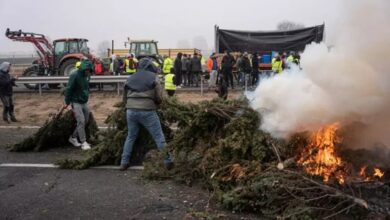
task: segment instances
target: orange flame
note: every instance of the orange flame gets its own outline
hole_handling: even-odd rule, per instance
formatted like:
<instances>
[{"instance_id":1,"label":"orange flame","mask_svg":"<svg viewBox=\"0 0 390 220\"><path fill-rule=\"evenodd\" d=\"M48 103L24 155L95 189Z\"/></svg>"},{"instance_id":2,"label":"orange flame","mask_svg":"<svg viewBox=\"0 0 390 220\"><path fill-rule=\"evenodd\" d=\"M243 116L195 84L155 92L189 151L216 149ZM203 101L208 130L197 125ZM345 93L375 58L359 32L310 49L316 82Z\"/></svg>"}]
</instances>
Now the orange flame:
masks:
<instances>
[{"instance_id":1,"label":"orange flame","mask_svg":"<svg viewBox=\"0 0 390 220\"><path fill-rule=\"evenodd\" d=\"M314 175L321 176L324 182L329 182L331 177L337 180L339 184L344 184L346 180L345 162L336 154L335 149L335 144L339 143L341 139L337 135L337 130L339 126L338 122L333 124L329 125L322 128L317 131L312 133L308 144L301 153L297 163L302 166L307 173ZM364 181L371 181L377 178L381 178L386 174L378 168L369 169L373 171L367 176L367 166L362 166L359 172L360 179Z\"/></svg>"},{"instance_id":2,"label":"orange flame","mask_svg":"<svg viewBox=\"0 0 390 220\"><path fill-rule=\"evenodd\" d=\"M363 166L363 168L362 166L359 172L359 176L363 177L364 179L366 176L366 170L367 166Z\"/></svg>"},{"instance_id":3,"label":"orange flame","mask_svg":"<svg viewBox=\"0 0 390 220\"><path fill-rule=\"evenodd\" d=\"M374 172L373 176L376 177L382 178L384 176L384 172L383 172L378 168L374 168Z\"/></svg>"},{"instance_id":4,"label":"orange flame","mask_svg":"<svg viewBox=\"0 0 390 220\"><path fill-rule=\"evenodd\" d=\"M340 157L336 154L334 145L340 141L336 134L336 132L339 126L338 123L334 123L318 130L318 131L313 133L310 139L310 143L304 150L298 161L298 164L302 165L307 173L314 175L322 176L324 182L328 182L330 177L333 176L337 179L340 184L342 184L346 181L343 173L340 168L342 168L342 161Z\"/></svg>"}]
</instances>

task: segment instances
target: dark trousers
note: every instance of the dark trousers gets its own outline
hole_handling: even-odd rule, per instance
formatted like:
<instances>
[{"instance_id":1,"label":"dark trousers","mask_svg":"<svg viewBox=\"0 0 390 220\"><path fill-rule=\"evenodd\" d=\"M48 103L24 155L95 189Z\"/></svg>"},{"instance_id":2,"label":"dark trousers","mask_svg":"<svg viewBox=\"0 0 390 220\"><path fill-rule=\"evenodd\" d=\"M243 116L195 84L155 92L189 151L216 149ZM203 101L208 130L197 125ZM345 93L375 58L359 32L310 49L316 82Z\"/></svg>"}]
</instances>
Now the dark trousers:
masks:
<instances>
[{"instance_id":1,"label":"dark trousers","mask_svg":"<svg viewBox=\"0 0 390 220\"><path fill-rule=\"evenodd\" d=\"M223 73L226 80L227 87L228 86L230 82L231 88L234 88L233 75L232 70L230 69L222 71L225 73Z\"/></svg>"},{"instance_id":2,"label":"dark trousers","mask_svg":"<svg viewBox=\"0 0 390 220\"><path fill-rule=\"evenodd\" d=\"M182 78L183 80L182 76L182 72L177 72L179 73L175 73L175 82L174 82L176 86L180 86L182 83Z\"/></svg>"},{"instance_id":3,"label":"dark trousers","mask_svg":"<svg viewBox=\"0 0 390 220\"><path fill-rule=\"evenodd\" d=\"M228 96L228 86L227 81L226 81L224 76L220 76L222 77L219 77L218 82L218 87L216 91L218 93L218 97L224 99L222 100L226 100Z\"/></svg>"},{"instance_id":4,"label":"dark trousers","mask_svg":"<svg viewBox=\"0 0 390 220\"><path fill-rule=\"evenodd\" d=\"M252 74L252 84L250 85L255 86L256 86L258 82L259 77L259 73L257 72L253 73Z\"/></svg>"},{"instance_id":5,"label":"dark trousers","mask_svg":"<svg viewBox=\"0 0 390 220\"><path fill-rule=\"evenodd\" d=\"M197 71L191 71L191 73L189 77L190 82L189 83L190 87L191 85L193 86L194 84L197 88L198 87L199 81L199 73L201 72Z\"/></svg>"},{"instance_id":6,"label":"dark trousers","mask_svg":"<svg viewBox=\"0 0 390 220\"><path fill-rule=\"evenodd\" d=\"M173 96L174 96L175 92L175 90L166 90L166 91L169 97L170 95L170 97Z\"/></svg>"},{"instance_id":7,"label":"dark trousers","mask_svg":"<svg viewBox=\"0 0 390 220\"><path fill-rule=\"evenodd\" d=\"M3 107L3 118L4 120L8 120L8 114L11 117L15 117L14 113L14 109L13 96L10 96L0 95L0 99L2 103Z\"/></svg>"},{"instance_id":8,"label":"dark trousers","mask_svg":"<svg viewBox=\"0 0 390 220\"><path fill-rule=\"evenodd\" d=\"M182 73L182 77L183 83L186 87L187 86L189 85L189 72L187 71L183 71Z\"/></svg>"}]
</instances>

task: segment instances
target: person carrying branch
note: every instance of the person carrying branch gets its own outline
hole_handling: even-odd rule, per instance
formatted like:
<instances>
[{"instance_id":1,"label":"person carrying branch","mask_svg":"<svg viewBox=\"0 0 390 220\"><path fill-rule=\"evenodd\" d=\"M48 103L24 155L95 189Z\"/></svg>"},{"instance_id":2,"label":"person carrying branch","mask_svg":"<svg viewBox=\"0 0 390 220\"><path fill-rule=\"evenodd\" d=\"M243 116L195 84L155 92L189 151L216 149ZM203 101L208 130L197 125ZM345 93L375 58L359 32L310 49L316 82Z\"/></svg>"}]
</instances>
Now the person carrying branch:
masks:
<instances>
[{"instance_id":1,"label":"person carrying branch","mask_svg":"<svg viewBox=\"0 0 390 220\"><path fill-rule=\"evenodd\" d=\"M11 64L8 62L4 62L0 64L0 98L3 105L3 120L8 123L10 123L10 119L13 122L18 122L18 121L15 116L14 112L13 93L13 86L16 86L15 81L18 77L11 77L9 73L11 68Z\"/></svg>"},{"instance_id":2,"label":"person carrying branch","mask_svg":"<svg viewBox=\"0 0 390 220\"><path fill-rule=\"evenodd\" d=\"M166 141L164 136L159 118L156 111L159 105L162 101L162 89L160 83L156 80L157 70L150 58L144 58L139 61L138 70L132 75L128 77L124 90L124 100L126 104L126 115L128 130L127 137L124 144L120 168L120 172L128 169L131 155L134 143L136 140L141 126L145 127L147 131L151 134L159 150L162 151L166 145ZM164 161L164 163L167 169L171 169L173 165L171 157L167 152Z\"/></svg>"},{"instance_id":3,"label":"person carrying branch","mask_svg":"<svg viewBox=\"0 0 390 220\"><path fill-rule=\"evenodd\" d=\"M76 147L81 147L82 150L87 150L92 149L90 145L86 140L86 133L85 128L88 121L90 112L87 104L89 97L89 82L90 76L93 71L93 65L91 61L87 60L82 60L80 64L80 68L74 71L70 74L69 79L67 86L65 90L65 97L64 104L63 108L67 108L70 104L73 112L77 122L76 128L70 138L68 139L71 144Z\"/></svg>"}]
</instances>

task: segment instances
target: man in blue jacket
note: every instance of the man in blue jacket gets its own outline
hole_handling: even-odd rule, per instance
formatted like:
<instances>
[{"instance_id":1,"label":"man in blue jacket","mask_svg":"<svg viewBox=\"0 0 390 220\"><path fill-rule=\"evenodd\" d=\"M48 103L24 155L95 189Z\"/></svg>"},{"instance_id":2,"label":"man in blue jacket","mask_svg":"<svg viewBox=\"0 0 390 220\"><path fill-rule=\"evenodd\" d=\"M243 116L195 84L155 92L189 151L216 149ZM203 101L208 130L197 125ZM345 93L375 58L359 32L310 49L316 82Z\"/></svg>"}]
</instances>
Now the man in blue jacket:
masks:
<instances>
[{"instance_id":1,"label":"man in blue jacket","mask_svg":"<svg viewBox=\"0 0 390 220\"><path fill-rule=\"evenodd\" d=\"M65 92L65 101L64 109L70 105L71 105L73 111L76 118L77 124L76 128L69 140L71 144L77 147L81 147L82 150L87 150L91 149L90 145L86 140L86 136L85 127L88 122L90 112L87 104L89 97L89 83L90 75L93 71L93 65L91 61L87 60L82 60L79 68L70 74L68 83ZM80 142L78 141L77 137L79 138Z\"/></svg>"}]
</instances>

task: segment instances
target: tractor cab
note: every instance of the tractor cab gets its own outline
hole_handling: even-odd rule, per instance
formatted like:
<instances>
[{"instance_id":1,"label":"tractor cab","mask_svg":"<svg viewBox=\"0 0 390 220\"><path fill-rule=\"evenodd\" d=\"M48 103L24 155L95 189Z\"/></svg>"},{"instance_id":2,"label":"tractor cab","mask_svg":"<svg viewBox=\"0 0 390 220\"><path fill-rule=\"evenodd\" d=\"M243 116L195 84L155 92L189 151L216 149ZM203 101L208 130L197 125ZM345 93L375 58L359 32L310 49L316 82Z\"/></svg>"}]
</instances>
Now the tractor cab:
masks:
<instances>
[{"instance_id":1,"label":"tractor cab","mask_svg":"<svg viewBox=\"0 0 390 220\"><path fill-rule=\"evenodd\" d=\"M162 59L159 55L158 52L157 41L149 40L132 40L134 41L130 41L130 49L129 51L130 53L135 55L135 56L138 60L143 58L145 57L149 57L155 60L155 61L161 65L162 63Z\"/></svg>"},{"instance_id":2,"label":"tractor cab","mask_svg":"<svg viewBox=\"0 0 390 220\"><path fill-rule=\"evenodd\" d=\"M69 75L71 71L75 68L74 64L83 57L91 58L91 56L87 45L88 39L70 38L66 39L58 39L53 42L54 50L53 48L54 60L54 65L55 69L61 73L63 73L59 75Z\"/></svg>"}]
</instances>

